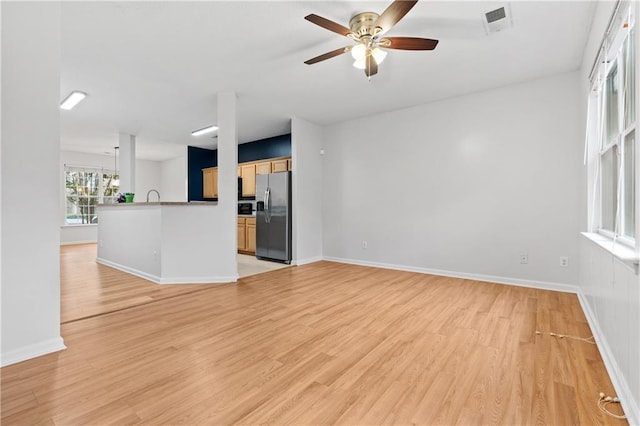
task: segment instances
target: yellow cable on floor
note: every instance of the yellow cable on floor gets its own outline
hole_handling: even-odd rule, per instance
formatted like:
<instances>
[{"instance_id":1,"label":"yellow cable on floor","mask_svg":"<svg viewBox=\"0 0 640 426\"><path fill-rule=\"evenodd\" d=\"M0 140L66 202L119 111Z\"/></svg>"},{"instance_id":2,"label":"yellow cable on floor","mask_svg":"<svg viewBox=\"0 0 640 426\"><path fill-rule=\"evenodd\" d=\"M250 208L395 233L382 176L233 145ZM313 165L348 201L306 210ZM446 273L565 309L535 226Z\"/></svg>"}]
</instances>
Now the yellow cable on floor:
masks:
<instances>
[{"instance_id":1,"label":"yellow cable on floor","mask_svg":"<svg viewBox=\"0 0 640 426\"><path fill-rule=\"evenodd\" d=\"M542 335L547 334L553 337L555 337L561 339L565 338L570 339L577 340L592 344L596 344L594 336L591 336L587 338L576 336L560 334L552 332L544 333L539 331L535 331L537 335Z\"/></svg>"},{"instance_id":2,"label":"yellow cable on floor","mask_svg":"<svg viewBox=\"0 0 640 426\"><path fill-rule=\"evenodd\" d=\"M597 402L598 407L600 411L609 416L618 419L626 419L626 415L618 415L611 412L606 408L607 405L613 403L620 403L619 398L615 397L605 396L605 393L600 392Z\"/></svg>"}]
</instances>

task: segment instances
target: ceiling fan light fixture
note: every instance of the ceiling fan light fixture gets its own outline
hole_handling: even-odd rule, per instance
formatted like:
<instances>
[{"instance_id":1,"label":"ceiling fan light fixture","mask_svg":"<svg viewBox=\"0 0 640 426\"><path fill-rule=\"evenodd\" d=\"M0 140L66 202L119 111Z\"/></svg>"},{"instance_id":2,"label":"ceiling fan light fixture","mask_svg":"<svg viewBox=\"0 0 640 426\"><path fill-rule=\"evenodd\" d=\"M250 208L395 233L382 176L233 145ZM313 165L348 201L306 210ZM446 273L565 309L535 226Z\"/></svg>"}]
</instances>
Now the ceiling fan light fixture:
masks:
<instances>
[{"instance_id":1,"label":"ceiling fan light fixture","mask_svg":"<svg viewBox=\"0 0 640 426\"><path fill-rule=\"evenodd\" d=\"M364 70L366 66L366 63L365 58L361 58L363 59L356 59L353 64L354 67L358 69Z\"/></svg>"},{"instance_id":2,"label":"ceiling fan light fixture","mask_svg":"<svg viewBox=\"0 0 640 426\"><path fill-rule=\"evenodd\" d=\"M395 0L380 14L372 12L363 12L352 15L349 24L349 28L320 16L313 14L305 16L306 20L323 28L352 40L356 44L336 49L303 62L309 65L330 59L350 51L354 60L353 64L355 68L363 70L368 79L378 73L378 65L384 61L388 53L386 49L421 51L434 50L439 40L415 37L382 37L393 27L414 7L418 0Z\"/></svg>"},{"instance_id":3,"label":"ceiling fan light fixture","mask_svg":"<svg viewBox=\"0 0 640 426\"><path fill-rule=\"evenodd\" d=\"M364 61L366 57L367 53L367 47L363 44L356 44L351 50L352 57L357 61L360 60Z\"/></svg>"},{"instance_id":4,"label":"ceiling fan light fixture","mask_svg":"<svg viewBox=\"0 0 640 426\"><path fill-rule=\"evenodd\" d=\"M387 56L387 52L377 47L373 48L375 49L372 49L371 53L375 60L377 64L381 64Z\"/></svg>"}]
</instances>

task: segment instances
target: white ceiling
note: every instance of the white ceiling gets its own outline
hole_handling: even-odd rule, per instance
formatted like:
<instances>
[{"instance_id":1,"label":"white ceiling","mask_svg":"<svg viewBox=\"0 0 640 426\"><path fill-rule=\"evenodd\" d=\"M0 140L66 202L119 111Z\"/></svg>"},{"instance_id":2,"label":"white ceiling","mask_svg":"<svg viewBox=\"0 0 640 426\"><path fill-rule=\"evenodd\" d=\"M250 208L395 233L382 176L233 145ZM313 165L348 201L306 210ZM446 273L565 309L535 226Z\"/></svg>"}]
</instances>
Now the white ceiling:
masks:
<instances>
[{"instance_id":1,"label":"white ceiling","mask_svg":"<svg viewBox=\"0 0 640 426\"><path fill-rule=\"evenodd\" d=\"M434 52L390 51L378 74L368 81L362 70L353 69L349 53L311 66L302 63L308 59L351 43L348 39L302 19L311 12L347 26L352 14L363 11L382 12L392 1L317 1L107 2L64 2L62 8L61 100L72 90L86 91L89 96L72 111L61 111L61 149L97 153L112 153L120 132L137 135L137 158L161 160L181 155L185 145L213 147L216 140L209 136L191 137L190 132L216 122L216 92L231 89L237 93L240 143L290 132L290 118L296 116L322 125L502 86L579 68L595 8L595 2L509 2L514 28L487 36L482 22L484 13L508 3L504 2L421 1L386 35L433 38L441 40Z\"/></svg>"}]
</instances>

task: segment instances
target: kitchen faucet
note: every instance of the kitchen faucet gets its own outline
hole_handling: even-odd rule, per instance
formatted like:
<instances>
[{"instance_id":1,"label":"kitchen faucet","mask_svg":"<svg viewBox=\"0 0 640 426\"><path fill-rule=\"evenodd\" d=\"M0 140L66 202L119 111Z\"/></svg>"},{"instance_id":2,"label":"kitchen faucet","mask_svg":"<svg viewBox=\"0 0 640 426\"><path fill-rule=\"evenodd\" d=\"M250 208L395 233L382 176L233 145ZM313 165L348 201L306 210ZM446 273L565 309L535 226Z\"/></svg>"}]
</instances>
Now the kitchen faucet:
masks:
<instances>
[{"instance_id":1,"label":"kitchen faucet","mask_svg":"<svg viewBox=\"0 0 640 426\"><path fill-rule=\"evenodd\" d=\"M149 200L149 196L151 192L155 192L157 194L158 198L158 202L160 202L160 195L158 191L154 189L152 189L147 192L146 201L148 204Z\"/></svg>"}]
</instances>

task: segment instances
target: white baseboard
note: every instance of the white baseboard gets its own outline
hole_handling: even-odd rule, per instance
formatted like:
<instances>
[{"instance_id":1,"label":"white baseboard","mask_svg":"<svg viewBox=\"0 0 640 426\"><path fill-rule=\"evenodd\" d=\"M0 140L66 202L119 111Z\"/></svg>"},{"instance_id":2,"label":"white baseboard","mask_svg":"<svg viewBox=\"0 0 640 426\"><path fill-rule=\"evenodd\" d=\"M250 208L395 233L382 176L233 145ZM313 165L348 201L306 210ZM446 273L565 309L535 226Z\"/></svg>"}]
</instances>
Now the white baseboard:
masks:
<instances>
[{"instance_id":1,"label":"white baseboard","mask_svg":"<svg viewBox=\"0 0 640 426\"><path fill-rule=\"evenodd\" d=\"M486 282L548 290L572 293L578 293L579 287L574 285L559 283L547 282L505 277L450 271L391 264L349 259L330 257L324 257L324 260L357 265L374 267L420 273L442 276L472 280Z\"/></svg>"},{"instance_id":2,"label":"white baseboard","mask_svg":"<svg viewBox=\"0 0 640 426\"><path fill-rule=\"evenodd\" d=\"M50 340L49 340L30 345L5 353L1 354L0 366L3 367L20 362L51 353L67 349L61 336Z\"/></svg>"},{"instance_id":3,"label":"white baseboard","mask_svg":"<svg viewBox=\"0 0 640 426\"><path fill-rule=\"evenodd\" d=\"M306 259L296 260L291 264L298 266L300 266L316 262L321 261L324 259L322 256L315 256L317 257L308 258Z\"/></svg>"},{"instance_id":4,"label":"white baseboard","mask_svg":"<svg viewBox=\"0 0 640 426\"><path fill-rule=\"evenodd\" d=\"M634 400L627 382L623 375L619 374L620 370L612 351L601 328L592 308L582 290L578 290L577 296L595 339L598 348L602 357L607 371L614 387L630 425L640 425L640 409L639 402Z\"/></svg>"},{"instance_id":5,"label":"white baseboard","mask_svg":"<svg viewBox=\"0 0 640 426\"><path fill-rule=\"evenodd\" d=\"M238 278L238 275L232 276L217 276L195 277L160 277L132 268L100 258L95 259L99 263L142 278L157 284L216 284L237 282Z\"/></svg>"}]
</instances>

